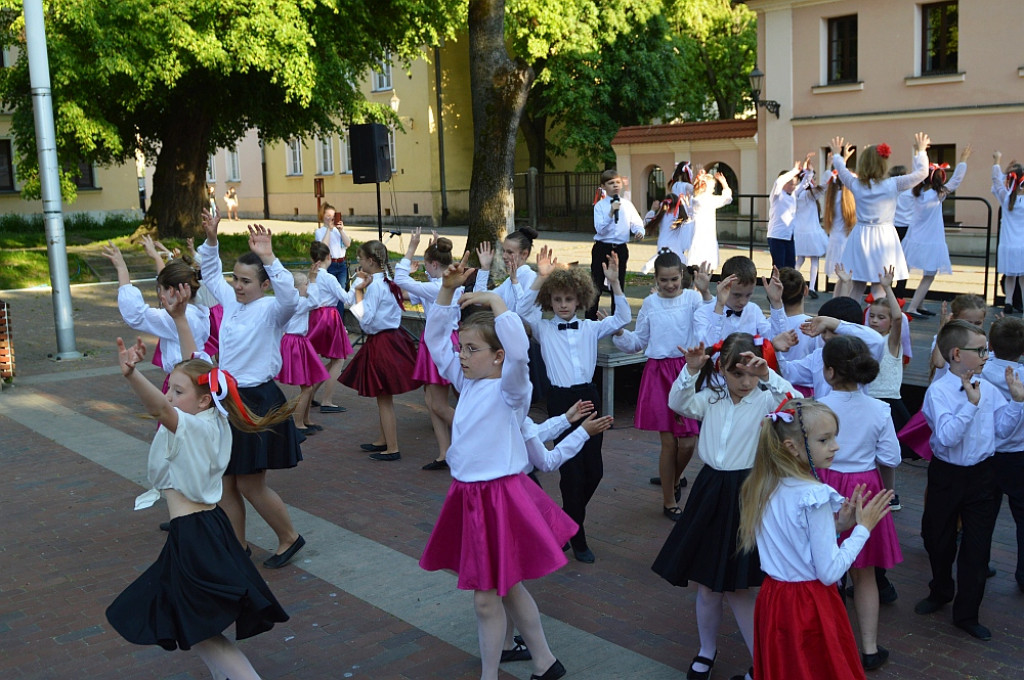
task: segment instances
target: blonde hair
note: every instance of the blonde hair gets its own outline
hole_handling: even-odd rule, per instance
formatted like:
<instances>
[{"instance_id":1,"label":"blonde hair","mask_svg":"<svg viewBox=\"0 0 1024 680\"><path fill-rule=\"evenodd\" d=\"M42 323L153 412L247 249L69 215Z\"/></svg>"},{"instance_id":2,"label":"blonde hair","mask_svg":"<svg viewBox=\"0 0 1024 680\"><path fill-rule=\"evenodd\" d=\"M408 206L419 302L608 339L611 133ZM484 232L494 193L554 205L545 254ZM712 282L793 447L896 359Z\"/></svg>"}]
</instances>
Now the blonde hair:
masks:
<instances>
[{"instance_id":1,"label":"blonde hair","mask_svg":"<svg viewBox=\"0 0 1024 680\"><path fill-rule=\"evenodd\" d=\"M295 409L298 399L294 399L280 406L274 408L264 415L260 416L251 411L244 403L238 404L230 395L221 402L227 411L229 420L232 426L244 432L255 433L270 429L274 426L289 419ZM189 359L178 363L173 370L180 371L188 377L197 390L199 396L212 396L209 384L199 382L200 377L209 374L215 367L212 363L198 359Z\"/></svg>"},{"instance_id":2,"label":"blonde hair","mask_svg":"<svg viewBox=\"0 0 1024 680\"><path fill-rule=\"evenodd\" d=\"M883 158L878 152L877 145L872 145L865 148L859 155L857 167L858 180L866 186L870 186L871 181L879 181L886 177L888 166L887 159Z\"/></svg>"},{"instance_id":3,"label":"blonde hair","mask_svg":"<svg viewBox=\"0 0 1024 680\"><path fill-rule=\"evenodd\" d=\"M576 296L579 309L586 310L592 305L597 297L597 291L590 273L585 271L581 268L573 267L566 269L556 269L542 284L537 297L537 302L544 311L552 311L551 296L557 291L569 292Z\"/></svg>"},{"instance_id":4,"label":"blonde hair","mask_svg":"<svg viewBox=\"0 0 1024 680\"><path fill-rule=\"evenodd\" d=\"M837 177L828 183L825 194L823 216L823 226L825 231L830 234L834 220L835 202L835 193L840 192L840 203L841 213L844 223L844 233L848 236L856 223L856 202L853 194Z\"/></svg>"},{"instance_id":5,"label":"blonde hair","mask_svg":"<svg viewBox=\"0 0 1024 680\"><path fill-rule=\"evenodd\" d=\"M787 439L807 451L806 423L812 419L829 416L834 419L838 429L839 419L827 405L812 399L794 399L786 402L782 412L792 415L791 421L787 422L781 418L774 419L767 417L763 419L753 469L741 487L740 496L740 522L738 538L738 550L749 552L756 548L756 535L769 501L782 479L789 477L811 481L817 481L808 456L796 456L783 444Z\"/></svg>"}]
</instances>

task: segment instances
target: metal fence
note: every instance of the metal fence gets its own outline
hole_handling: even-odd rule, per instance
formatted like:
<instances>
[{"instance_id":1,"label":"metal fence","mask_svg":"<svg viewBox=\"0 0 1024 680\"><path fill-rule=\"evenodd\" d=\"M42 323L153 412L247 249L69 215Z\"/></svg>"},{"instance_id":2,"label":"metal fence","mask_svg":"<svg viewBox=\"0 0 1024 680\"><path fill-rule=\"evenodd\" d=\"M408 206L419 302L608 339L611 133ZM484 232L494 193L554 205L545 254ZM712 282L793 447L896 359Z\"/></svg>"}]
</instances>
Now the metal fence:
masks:
<instances>
[{"instance_id":1,"label":"metal fence","mask_svg":"<svg viewBox=\"0 0 1024 680\"><path fill-rule=\"evenodd\" d=\"M558 231L589 230L593 228L593 203L600 181L600 172L540 172L533 168L528 172L515 174L513 184L515 212L515 218L528 223L535 228Z\"/></svg>"}]
</instances>

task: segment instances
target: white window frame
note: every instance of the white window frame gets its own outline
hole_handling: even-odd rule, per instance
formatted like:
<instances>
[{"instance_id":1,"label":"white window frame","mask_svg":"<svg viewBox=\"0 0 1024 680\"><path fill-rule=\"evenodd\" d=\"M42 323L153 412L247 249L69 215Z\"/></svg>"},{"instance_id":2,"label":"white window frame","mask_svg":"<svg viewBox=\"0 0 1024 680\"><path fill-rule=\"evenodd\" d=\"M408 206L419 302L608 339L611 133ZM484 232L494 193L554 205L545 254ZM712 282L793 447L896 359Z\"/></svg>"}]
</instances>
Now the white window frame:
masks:
<instances>
[{"instance_id":1,"label":"white window frame","mask_svg":"<svg viewBox=\"0 0 1024 680\"><path fill-rule=\"evenodd\" d=\"M216 174L216 155L212 153L208 155L208 161L206 171L206 182L213 183L217 181Z\"/></svg>"},{"instance_id":2,"label":"white window frame","mask_svg":"<svg viewBox=\"0 0 1024 680\"><path fill-rule=\"evenodd\" d=\"M287 142L285 146L286 160L286 176L300 176L303 174L302 153L302 144L300 139L294 138Z\"/></svg>"},{"instance_id":3,"label":"white window frame","mask_svg":"<svg viewBox=\"0 0 1024 680\"><path fill-rule=\"evenodd\" d=\"M341 173L351 175L352 171L351 148L349 134L345 134L339 137L341 165Z\"/></svg>"},{"instance_id":4,"label":"white window frame","mask_svg":"<svg viewBox=\"0 0 1024 680\"><path fill-rule=\"evenodd\" d=\"M333 136L330 136L325 139L318 137L315 138L314 146L316 154L317 175L333 175L335 171L334 168L333 143Z\"/></svg>"},{"instance_id":5,"label":"white window frame","mask_svg":"<svg viewBox=\"0 0 1024 680\"><path fill-rule=\"evenodd\" d=\"M391 60L391 55L388 51L382 59L377 62L381 70L373 70L371 76L371 91L376 92L389 90L393 89L393 84Z\"/></svg>"},{"instance_id":6,"label":"white window frame","mask_svg":"<svg viewBox=\"0 0 1024 680\"><path fill-rule=\"evenodd\" d=\"M240 162L238 150L237 148L226 150L226 181L233 182L241 182L240 171Z\"/></svg>"}]
</instances>

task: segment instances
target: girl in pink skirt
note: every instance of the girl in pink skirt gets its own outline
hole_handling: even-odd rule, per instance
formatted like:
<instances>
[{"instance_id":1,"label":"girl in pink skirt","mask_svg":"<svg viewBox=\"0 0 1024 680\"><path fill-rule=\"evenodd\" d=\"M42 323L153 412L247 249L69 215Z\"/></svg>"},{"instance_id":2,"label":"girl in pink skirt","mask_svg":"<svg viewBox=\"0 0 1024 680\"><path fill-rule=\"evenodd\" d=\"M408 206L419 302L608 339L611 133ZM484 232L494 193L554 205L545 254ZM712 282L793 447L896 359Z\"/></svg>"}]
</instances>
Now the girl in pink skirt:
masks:
<instances>
[{"instance_id":1,"label":"girl in pink skirt","mask_svg":"<svg viewBox=\"0 0 1024 680\"><path fill-rule=\"evenodd\" d=\"M837 336L825 344L822 354L825 377L832 389L821 401L839 416L838 448L830 468L817 470L821 481L845 497L852 497L856 488L863 487L871 496L884 492L878 465L896 468L902 459L888 404L868 396L860 390L860 386L871 382L878 376L879 366L862 340L851 336ZM854 601L861 638L861 660L866 671L878 668L888 660L888 651L877 643L879 603L879 594L874 567L888 569L903 560L892 517L887 515L878 524L850 568L854 589ZM849 530L839 535L840 545L850 534Z\"/></svg>"},{"instance_id":2,"label":"girl in pink skirt","mask_svg":"<svg viewBox=\"0 0 1024 680\"><path fill-rule=\"evenodd\" d=\"M659 468L663 497L663 515L676 522L682 514L678 504L685 481L682 476L693 455L699 430L698 421L678 415L668 407L668 395L672 385L685 365L685 357L680 348L696 345L693 323L694 315L703 302L701 294L693 289L693 277L689 269L683 266L680 257L670 249L664 247L653 262L657 292L645 298L636 320L635 331L620 330L613 338L614 345L621 351L631 353L644 351L648 358L642 376L635 415L635 427L640 430L659 432L661 442ZM702 271L698 276L708 277Z\"/></svg>"},{"instance_id":3,"label":"girl in pink skirt","mask_svg":"<svg viewBox=\"0 0 1024 680\"><path fill-rule=\"evenodd\" d=\"M446 456L451 440L451 430L454 411L449 402L450 382L440 375L421 336L412 377L424 385L425 402L429 412L432 426L438 445L438 456L423 466L424 470L447 470ZM417 281L410 276L413 266L412 260L418 248L422 231L418 228L411 237L405 256L395 268L395 281L413 304L422 304L427 315L441 288L441 275L452 262L452 241L448 238L433 236L424 254L424 269L429 277L426 282ZM457 335L452 332L452 346L457 347Z\"/></svg>"},{"instance_id":4,"label":"girl in pink skirt","mask_svg":"<svg viewBox=\"0 0 1024 680\"><path fill-rule=\"evenodd\" d=\"M522 322L495 293L467 293L454 305L453 296L471 272L461 262L446 269L442 288L427 318L425 339L438 370L462 395L454 414L452 443L447 457L453 480L419 565L429 571L447 569L457 572L459 589L473 590L482 664L481 680L496 680L506 628L505 609L510 613L532 655L533 680L556 680L567 673L548 647L537 606L521 581L546 575L567 564L562 546L579 527L523 472L530 460L520 427L533 395L527 365L529 344ZM472 314L459 328L460 351L452 350L450 336L460 320L460 308L478 304L486 309Z\"/></svg>"},{"instance_id":5,"label":"girl in pink skirt","mask_svg":"<svg viewBox=\"0 0 1024 680\"><path fill-rule=\"evenodd\" d=\"M318 355L328 360L326 369L330 379L322 383L323 391L319 406L321 413L340 413L347 409L333 403L333 393L345 359L354 352L338 308L340 302L350 307L354 302L354 294L344 289L336 277L329 274L328 268L332 263L330 248L325 244L315 240L310 246L310 257L317 270L311 274L308 295L315 304L309 316L309 342ZM321 385L314 385L310 399L314 398Z\"/></svg>"},{"instance_id":6,"label":"girl in pink skirt","mask_svg":"<svg viewBox=\"0 0 1024 680\"><path fill-rule=\"evenodd\" d=\"M309 281L307 275L293 272L294 284L300 295L298 308L285 326L281 344L282 368L275 378L280 383L301 387L294 415L301 434L308 436L322 430L322 427L310 422L309 412L313 386L327 380L329 376L307 335L310 323L310 311L315 302L308 297L307 292ZM314 271L319 266L314 263Z\"/></svg>"}]
</instances>

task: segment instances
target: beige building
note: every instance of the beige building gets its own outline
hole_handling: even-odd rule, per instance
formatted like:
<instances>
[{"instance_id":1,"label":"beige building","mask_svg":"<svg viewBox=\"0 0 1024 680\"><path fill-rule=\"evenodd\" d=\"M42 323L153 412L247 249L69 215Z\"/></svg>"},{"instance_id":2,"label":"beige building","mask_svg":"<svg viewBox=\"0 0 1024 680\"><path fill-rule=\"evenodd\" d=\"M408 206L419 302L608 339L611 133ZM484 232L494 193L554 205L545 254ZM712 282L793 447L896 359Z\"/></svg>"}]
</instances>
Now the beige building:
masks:
<instances>
[{"instance_id":1,"label":"beige building","mask_svg":"<svg viewBox=\"0 0 1024 680\"><path fill-rule=\"evenodd\" d=\"M832 137L839 134L855 145L887 143L894 149L890 164L909 164L914 132L926 131L932 138L931 160L954 165L966 144L974 145L967 176L956 195L990 198L991 152L1001 149L1005 160L1024 157L1024 64L1016 48L1024 21L1024 4L993 0L918 2L906 0L749 0L746 4L758 14L758 65L765 75L761 97L781 104L778 118L760 109L758 123L760 192L764 192L771 178L808 152L816 150L818 167L824 170L824 153ZM947 232L952 252L983 252L984 241L964 227L986 224L985 205L972 202L947 202ZM993 203L993 231L997 226L996 207Z\"/></svg>"}]
</instances>

